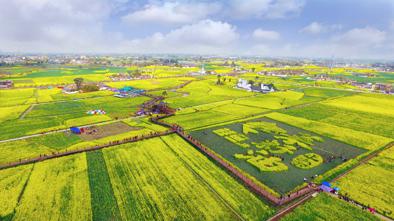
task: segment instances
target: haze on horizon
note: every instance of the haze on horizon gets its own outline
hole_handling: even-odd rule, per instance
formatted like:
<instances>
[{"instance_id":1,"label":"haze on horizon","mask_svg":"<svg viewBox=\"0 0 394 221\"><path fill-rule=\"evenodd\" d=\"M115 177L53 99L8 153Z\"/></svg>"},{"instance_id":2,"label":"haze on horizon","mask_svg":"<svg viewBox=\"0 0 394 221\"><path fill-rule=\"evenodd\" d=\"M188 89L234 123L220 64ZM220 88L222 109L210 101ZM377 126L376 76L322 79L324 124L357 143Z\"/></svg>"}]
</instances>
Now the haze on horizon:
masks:
<instances>
[{"instance_id":1,"label":"haze on horizon","mask_svg":"<svg viewBox=\"0 0 394 221\"><path fill-rule=\"evenodd\" d=\"M187 1L179 0L168 1L156 0L24 0L1 0L0 15L0 52L23 53L159 53L268 56L357 58L394 59L394 1L390 0L238 0Z\"/></svg>"}]
</instances>

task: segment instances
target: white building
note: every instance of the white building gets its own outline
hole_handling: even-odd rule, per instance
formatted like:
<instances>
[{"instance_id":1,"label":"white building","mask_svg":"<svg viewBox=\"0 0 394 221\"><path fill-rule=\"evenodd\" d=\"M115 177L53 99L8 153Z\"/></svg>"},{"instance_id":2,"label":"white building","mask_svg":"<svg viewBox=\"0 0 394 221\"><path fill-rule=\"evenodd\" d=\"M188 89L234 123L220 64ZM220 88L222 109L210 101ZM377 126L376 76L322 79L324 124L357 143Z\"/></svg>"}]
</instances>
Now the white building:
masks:
<instances>
[{"instance_id":1,"label":"white building","mask_svg":"<svg viewBox=\"0 0 394 221\"><path fill-rule=\"evenodd\" d=\"M274 92L275 90L275 88L273 84L260 84L259 86L255 86L249 83L248 80L243 79L239 79L236 87L240 89L244 89L248 91L252 91L256 92L267 93Z\"/></svg>"},{"instance_id":2,"label":"white building","mask_svg":"<svg viewBox=\"0 0 394 221\"><path fill-rule=\"evenodd\" d=\"M244 79L239 79L237 84L237 88L244 89L250 91L252 91L252 85L248 83L248 80Z\"/></svg>"}]
</instances>

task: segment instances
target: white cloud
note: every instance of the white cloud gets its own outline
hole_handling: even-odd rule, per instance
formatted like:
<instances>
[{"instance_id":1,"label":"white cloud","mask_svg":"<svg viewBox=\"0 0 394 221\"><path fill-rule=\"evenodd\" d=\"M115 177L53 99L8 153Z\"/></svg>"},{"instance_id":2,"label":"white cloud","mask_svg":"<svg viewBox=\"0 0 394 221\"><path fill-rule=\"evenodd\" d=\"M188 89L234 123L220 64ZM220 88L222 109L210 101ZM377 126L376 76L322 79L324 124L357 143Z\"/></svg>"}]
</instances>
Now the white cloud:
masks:
<instances>
[{"instance_id":1,"label":"white cloud","mask_svg":"<svg viewBox=\"0 0 394 221\"><path fill-rule=\"evenodd\" d=\"M183 26L177 29L173 30L166 34L160 33L153 34L152 36L145 38L132 40L128 44L128 49L135 52L158 53L209 53L213 54L226 53L230 52L234 47L239 37L235 27L227 23L218 21L207 20L203 20L193 24Z\"/></svg>"},{"instance_id":2,"label":"white cloud","mask_svg":"<svg viewBox=\"0 0 394 221\"><path fill-rule=\"evenodd\" d=\"M305 0L243 0L230 0L230 5L229 16L234 17L240 19L257 18L276 19L286 18L286 17L299 14L303 8L305 4Z\"/></svg>"},{"instance_id":3,"label":"white cloud","mask_svg":"<svg viewBox=\"0 0 394 221\"><path fill-rule=\"evenodd\" d=\"M338 44L344 45L348 45L354 47L378 46L383 43L386 39L386 32L378 30L378 29L370 27L367 27L363 28L355 28L348 31L340 35L336 36L333 37L333 41Z\"/></svg>"},{"instance_id":4,"label":"white cloud","mask_svg":"<svg viewBox=\"0 0 394 221\"><path fill-rule=\"evenodd\" d=\"M258 41L264 41L269 40L267 41L278 40L280 37L280 33L279 33L275 31L269 30L265 30L258 28L259 29L255 29L252 35L253 39L257 40Z\"/></svg>"},{"instance_id":5,"label":"white cloud","mask_svg":"<svg viewBox=\"0 0 394 221\"><path fill-rule=\"evenodd\" d=\"M221 6L217 3L205 3L191 2L187 3L175 2L164 2L166 3L159 4L155 3L146 5L143 9L132 12L123 17L122 16L122 20L130 24L143 24L147 23L158 24L186 24L194 22L203 19L212 14L218 12Z\"/></svg>"},{"instance_id":6,"label":"white cloud","mask_svg":"<svg viewBox=\"0 0 394 221\"><path fill-rule=\"evenodd\" d=\"M300 32L310 34L319 34L332 31L338 30L342 29L342 25L338 24L329 25L325 25L321 23L317 22L312 22L312 23L301 29Z\"/></svg>"},{"instance_id":7,"label":"white cloud","mask_svg":"<svg viewBox=\"0 0 394 221\"><path fill-rule=\"evenodd\" d=\"M105 50L105 41L114 38L115 33L108 34L103 29L102 23L108 18L114 6L112 1L106 0L87 0L83 1L75 0L14 0L3 2L0 8L0 45L0 49L4 51L37 52L78 52L96 50L101 47Z\"/></svg>"},{"instance_id":8,"label":"white cloud","mask_svg":"<svg viewBox=\"0 0 394 221\"><path fill-rule=\"evenodd\" d=\"M392 30L394 30L394 21L391 21L390 24L389 28Z\"/></svg>"},{"instance_id":9,"label":"white cloud","mask_svg":"<svg viewBox=\"0 0 394 221\"><path fill-rule=\"evenodd\" d=\"M312 34L317 34L321 33L324 29L324 28L321 23L316 22L312 22L312 23L300 30L300 32L302 32Z\"/></svg>"}]
</instances>

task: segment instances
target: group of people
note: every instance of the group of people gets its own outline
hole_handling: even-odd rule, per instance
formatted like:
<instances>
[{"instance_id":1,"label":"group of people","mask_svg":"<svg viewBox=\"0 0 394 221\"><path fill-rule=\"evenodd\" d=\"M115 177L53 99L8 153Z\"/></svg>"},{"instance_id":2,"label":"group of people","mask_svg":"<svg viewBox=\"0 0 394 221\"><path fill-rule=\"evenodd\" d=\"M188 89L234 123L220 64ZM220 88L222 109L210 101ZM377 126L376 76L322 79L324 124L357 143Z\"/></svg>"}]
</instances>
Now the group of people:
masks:
<instances>
[{"instance_id":1,"label":"group of people","mask_svg":"<svg viewBox=\"0 0 394 221\"><path fill-rule=\"evenodd\" d=\"M343 195L339 195L339 199L341 199L345 201L353 204L357 206L360 206L363 210L367 210L373 214L376 212L376 209L369 206L366 206L351 199L347 196L347 194Z\"/></svg>"}]
</instances>

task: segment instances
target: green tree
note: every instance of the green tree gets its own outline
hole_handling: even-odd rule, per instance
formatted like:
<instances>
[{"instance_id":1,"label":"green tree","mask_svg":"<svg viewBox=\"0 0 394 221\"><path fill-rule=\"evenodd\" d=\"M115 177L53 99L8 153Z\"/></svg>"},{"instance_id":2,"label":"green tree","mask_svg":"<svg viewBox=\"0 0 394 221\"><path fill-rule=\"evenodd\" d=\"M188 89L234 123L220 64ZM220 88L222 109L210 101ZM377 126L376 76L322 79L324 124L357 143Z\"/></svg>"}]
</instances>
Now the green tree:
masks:
<instances>
[{"instance_id":1,"label":"green tree","mask_svg":"<svg viewBox=\"0 0 394 221\"><path fill-rule=\"evenodd\" d=\"M221 84L221 75L217 75L217 84L216 82L217 85Z\"/></svg>"},{"instance_id":2,"label":"green tree","mask_svg":"<svg viewBox=\"0 0 394 221\"><path fill-rule=\"evenodd\" d=\"M75 77L74 82L76 86L77 90L80 90L82 86L84 79L82 78L76 78Z\"/></svg>"}]
</instances>

